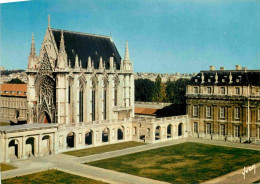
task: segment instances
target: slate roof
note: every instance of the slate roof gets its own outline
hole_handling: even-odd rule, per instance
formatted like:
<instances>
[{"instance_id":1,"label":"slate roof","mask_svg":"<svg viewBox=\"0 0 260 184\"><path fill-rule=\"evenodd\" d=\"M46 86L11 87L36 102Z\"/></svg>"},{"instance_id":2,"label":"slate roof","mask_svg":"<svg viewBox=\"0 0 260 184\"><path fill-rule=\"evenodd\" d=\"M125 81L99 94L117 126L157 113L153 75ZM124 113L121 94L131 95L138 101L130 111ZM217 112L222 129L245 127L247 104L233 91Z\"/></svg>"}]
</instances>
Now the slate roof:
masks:
<instances>
[{"instance_id":1,"label":"slate roof","mask_svg":"<svg viewBox=\"0 0 260 184\"><path fill-rule=\"evenodd\" d=\"M120 68L121 58L117 49L114 43L110 37L103 36L84 33L75 32L63 30L64 40L65 44L65 49L68 56L68 61L69 59L71 63L71 67L75 67L75 57L77 53L79 60L81 60L82 64L82 68L87 68L87 63L89 55L94 62L94 69L98 69L99 66L100 56L102 56L103 63L105 63L107 70L109 67L109 63L110 57L112 57L113 56L117 66L115 67L118 69ZM59 50L61 36L61 32L62 30L56 29L52 29L52 31L56 44Z\"/></svg>"},{"instance_id":2,"label":"slate roof","mask_svg":"<svg viewBox=\"0 0 260 184\"><path fill-rule=\"evenodd\" d=\"M13 96L26 97L27 95L26 96L27 88L27 84L9 84L5 83L1 85L0 86L0 92L1 96Z\"/></svg>"},{"instance_id":3,"label":"slate roof","mask_svg":"<svg viewBox=\"0 0 260 184\"><path fill-rule=\"evenodd\" d=\"M201 81L202 81L201 77L203 72L204 77L204 81L203 85L220 85L218 86L231 85L237 86L240 85L240 86L251 84L249 85L260 86L260 70L246 70L248 71L242 70L216 70L214 71L202 71L199 73L194 77L192 77L191 82L191 84L197 85L202 84ZM215 76L217 72L218 78L218 83L215 83ZM232 77L232 81L230 84L230 80L229 78L231 72Z\"/></svg>"}]
</instances>

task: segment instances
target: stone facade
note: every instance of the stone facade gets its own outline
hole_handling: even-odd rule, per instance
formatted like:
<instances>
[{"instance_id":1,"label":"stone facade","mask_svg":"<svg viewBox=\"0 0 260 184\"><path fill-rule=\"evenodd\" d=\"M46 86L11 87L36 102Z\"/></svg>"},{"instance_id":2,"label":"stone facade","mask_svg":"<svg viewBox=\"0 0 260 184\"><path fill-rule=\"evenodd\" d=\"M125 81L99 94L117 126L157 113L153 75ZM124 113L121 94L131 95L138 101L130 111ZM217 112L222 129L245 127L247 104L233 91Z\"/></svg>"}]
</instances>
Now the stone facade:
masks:
<instances>
[{"instance_id":1,"label":"stone facade","mask_svg":"<svg viewBox=\"0 0 260 184\"><path fill-rule=\"evenodd\" d=\"M0 87L1 92L0 105L0 115L1 119L9 121L9 120L16 121L20 120L23 121L27 119L27 98L26 93L27 85L25 84L2 84Z\"/></svg>"},{"instance_id":2,"label":"stone facade","mask_svg":"<svg viewBox=\"0 0 260 184\"><path fill-rule=\"evenodd\" d=\"M202 71L196 76L192 78L192 83L187 86L186 96L187 98L187 111L192 128L192 135L198 137L202 137L210 139L227 140L241 142L248 140L248 129L250 133L250 141L259 142L260 140L260 70L248 70L239 66L237 66L236 70L224 70L224 67L219 70L215 70L212 66L209 71ZM249 118L249 130L248 127L248 116Z\"/></svg>"},{"instance_id":3,"label":"stone facade","mask_svg":"<svg viewBox=\"0 0 260 184\"><path fill-rule=\"evenodd\" d=\"M50 28L49 24L41 47L39 56L36 56L34 41L32 37L31 51L28 62L28 67L27 71L28 79L28 101L29 123L42 123L75 124L90 122L100 120L106 120L121 119L125 117L134 117L134 79L132 62L130 60L127 42L126 47L124 60L122 60L117 50L111 37L54 29Z\"/></svg>"}]
</instances>

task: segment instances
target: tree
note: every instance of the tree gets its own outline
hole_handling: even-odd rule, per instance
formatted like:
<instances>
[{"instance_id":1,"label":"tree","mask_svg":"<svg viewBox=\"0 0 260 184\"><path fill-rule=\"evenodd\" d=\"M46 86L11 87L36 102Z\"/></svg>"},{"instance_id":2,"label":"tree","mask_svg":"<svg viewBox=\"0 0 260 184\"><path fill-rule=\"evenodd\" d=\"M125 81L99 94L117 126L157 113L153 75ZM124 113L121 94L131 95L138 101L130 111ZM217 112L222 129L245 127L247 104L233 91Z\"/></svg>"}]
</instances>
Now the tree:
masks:
<instances>
[{"instance_id":1,"label":"tree","mask_svg":"<svg viewBox=\"0 0 260 184\"><path fill-rule=\"evenodd\" d=\"M16 79L12 79L6 83L15 84L26 84L18 78L14 78Z\"/></svg>"},{"instance_id":2,"label":"tree","mask_svg":"<svg viewBox=\"0 0 260 184\"><path fill-rule=\"evenodd\" d=\"M153 99L154 102L162 102L163 100L162 88L162 84L160 75L158 75L155 81L155 95Z\"/></svg>"},{"instance_id":3,"label":"tree","mask_svg":"<svg viewBox=\"0 0 260 184\"><path fill-rule=\"evenodd\" d=\"M154 82L148 79L136 79L135 82L135 100L138 101L152 102L153 98L153 97L155 94L155 86Z\"/></svg>"},{"instance_id":4,"label":"tree","mask_svg":"<svg viewBox=\"0 0 260 184\"><path fill-rule=\"evenodd\" d=\"M184 104L186 103L186 99L185 95L186 91L186 86L189 84L190 80L188 79L178 79L177 81L173 82L167 81L166 93L168 102L170 102L176 104Z\"/></svg>"}]
</instances>

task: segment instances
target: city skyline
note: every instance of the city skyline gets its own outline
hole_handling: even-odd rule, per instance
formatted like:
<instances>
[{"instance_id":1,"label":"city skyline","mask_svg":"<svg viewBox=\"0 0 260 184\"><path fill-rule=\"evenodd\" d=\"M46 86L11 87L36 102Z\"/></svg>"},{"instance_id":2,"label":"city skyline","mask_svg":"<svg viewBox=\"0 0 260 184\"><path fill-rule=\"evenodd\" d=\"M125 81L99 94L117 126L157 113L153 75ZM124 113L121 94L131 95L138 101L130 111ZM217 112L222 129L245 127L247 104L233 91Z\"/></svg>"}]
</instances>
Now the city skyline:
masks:
<instances>
[{"instance_id":1,"label":"city skyline","mask_svg":"<svg viewBox=\"0 0 260 184\"><path fill-rule=\"evenodd\" d=\"M37 55L38 54L47 25L47 17L51 14L51 27L61 29L111 36L118 48L121 57L123 57L125 46L125 40L129 42L130 57L133 62L135 72L173 73L177 72L186 73L193 73L202 70L207 70L209 65L215 65L217 70L221 65L228 69L234 69L236 64L242 65L250 69L260 69L260 27L259 23L260 13L260 1L180 1L142 1L138 0L134 1L101 1L97 2L93 1L63 1L62 5L59 1L35 1L1 4L1 65L9 69L13 69L17 68L26 69L28 57L30 51L31 35L34 31Z\"/></svg>"}]
</instances>

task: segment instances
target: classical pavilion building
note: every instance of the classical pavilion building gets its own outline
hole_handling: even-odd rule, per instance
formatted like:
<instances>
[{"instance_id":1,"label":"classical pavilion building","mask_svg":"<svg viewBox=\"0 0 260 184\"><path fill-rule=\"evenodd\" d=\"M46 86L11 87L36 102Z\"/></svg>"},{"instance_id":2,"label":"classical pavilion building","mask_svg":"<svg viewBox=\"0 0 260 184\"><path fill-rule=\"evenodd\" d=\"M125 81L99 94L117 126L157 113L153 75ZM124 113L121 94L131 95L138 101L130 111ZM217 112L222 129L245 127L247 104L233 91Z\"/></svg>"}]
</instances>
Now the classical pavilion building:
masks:
<instances>
[{"instance_id":1,"label":"classical pavilion building","mask_svg":"<svg viewBox=\"0 0 260 184\"><path fill-rule=\"evenodd\" d=\"M237 65L235 70L225 70L223 66L217 71L213 65L208 71L200 71L196 76L191 79L191 84L187 86L186 96L187 98L187 112L190 120L191 128L191 135L198 137L202 137L210 139L227 140L231 141L244 142L248 140L256 142L260 142L260 70L247 70L247 68Z\"/></svg>"}]
</instances>

